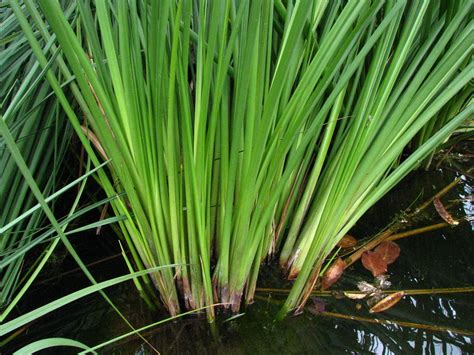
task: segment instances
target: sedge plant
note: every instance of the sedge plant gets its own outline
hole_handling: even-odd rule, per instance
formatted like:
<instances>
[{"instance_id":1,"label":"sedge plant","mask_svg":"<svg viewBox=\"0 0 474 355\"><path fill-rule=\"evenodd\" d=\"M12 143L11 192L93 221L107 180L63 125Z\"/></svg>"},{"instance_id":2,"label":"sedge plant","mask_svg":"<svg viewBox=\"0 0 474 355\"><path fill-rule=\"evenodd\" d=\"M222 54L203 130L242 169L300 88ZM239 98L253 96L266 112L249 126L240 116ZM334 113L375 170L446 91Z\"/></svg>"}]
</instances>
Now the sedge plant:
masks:
<instances>
[{"instance_id":1,"label":"sedge plant","mask_svg":"<svg viewBox=\"0 0 474 355\"><path fill-rule=\"evenodd\" d=\"M48 195L57 188L61 173L62 161L72 135L71 129L64 117L61 109L47 82L43 80L43 73L11 9L4 8L2 12L2 30L1 35L2 59L1 114L0 118L9 128L18 148L43 194ZM25 258L27 250L38 235L42 233L45 217L41 210L37 209L27 216L20 218L23 213L33 207L36 201L14 160L5 142L3 135L0 135L0 199L1 203L0 214L0 295L1 322L5 317L8 309L12 308L25 292L29 283L39 266L45 263L58 242L51 242L35 262Z\"/></svg>"},{"instance_id":2,"label":"sedge plant","mask_svg":"<svg viewBox=\"0 0 474 355\"><path fill-rule=\"evenodd\" d=\"M184 0L172 1L76 1L77 22L71 20L56 0L24 0L25 9L20 8L17 0L11 0L17 15L23 18L22 27L43 69L53 59L60 71L47 77L95 166L108 159L108 173L102 172L97 177L108 197L121 196L110 202L115 215L125 217L117 223L132 257L126 261L131 270L143 270L168 264L177 265L176 269L162 269L136 282L141 294L152 302L155 288L168 311L174 316L184 308L195 309L206 307L209 319L214 317L213 303L219 301L237 311L243 299L251 303L262 261L269 255L279 254L280 263L296 281L281 314L303 305L319 275L322 264L338 241L377 200L384 195L472 114L472 96L465 93L473 74L471 2L382 0L316 1L231 1ZM400 159L405 147L419 135L420 143L407 157ZM38 28L43 40L55 42L47 49L34 37L32 28ZM69 97L58 83L59 74L71 85ZM444 108L449 119L441 121L437 118ZM80 114L69 107L72 100L78 104Z\"/></svg>"}]
</instances>

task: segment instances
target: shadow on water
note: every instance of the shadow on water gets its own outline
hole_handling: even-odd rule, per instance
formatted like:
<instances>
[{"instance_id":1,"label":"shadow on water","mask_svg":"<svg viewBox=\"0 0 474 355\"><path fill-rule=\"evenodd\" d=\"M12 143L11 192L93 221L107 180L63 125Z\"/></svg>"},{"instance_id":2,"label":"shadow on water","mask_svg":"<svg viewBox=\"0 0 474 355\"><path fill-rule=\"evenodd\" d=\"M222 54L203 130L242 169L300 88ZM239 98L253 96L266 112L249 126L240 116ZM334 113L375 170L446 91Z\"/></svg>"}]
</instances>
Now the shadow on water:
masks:
<instances>
[{"instance_id":1,"label":"shadow on water","mask_svg":"<svg viewBox=\"0 0 474 355\"><path fill-rule=\"evenodd\" d=\"M217 323L218 335L213 335L204 317L192 316L169 322L143 333L147 340L164 354L238 354L295 353L331 354L346 353L407 354L453 354L474 352L474 298L472 293L408 295L394 307L377 315L368 313L368 307L363 300L337 299L331 296L324 297L325 309L330 315L316 315L306 312L298 316L288 316L283 322L274 322L273 318L285 297L278 293L259 292L256 302L242 311L242 315L229 320L230 314L219 314ZM471 220L453 228L447 228L398 240L402 255L389 269L391 289L402 290L465 287L474 287L474 262L473 224L472 181L464 175L462 181L444 197L445 201L457 201L449 211L456 217ZM35 340L48 337L65 337L75 339L91 346L130 331L98 294L80 300L38 320L4 349L7 354ZM461 174L447 169L428 172L419 171L410 175L394 190L369 211L353 229L352 234L360 238L370 236L379 231L416 200L415 205L434 194ZM22 313L88 284L79 271L59 277L58 273L75 267L67 256L61 264L61 270L52 270L39 281L20 308ZM108 294L137 328L166 317L164 312L151 312L137 296L132 282L108 289ZM84 236L78 241L79 251L89 262L113 253L114 236L110 233L102 236ZM108 347L101 349L99 353L122 354L148 354L153 352L137 337L129 337ZM358 281L372 281L372 276L358 262L345 271L343 278L332 288L344 290L354 290ZM120 258L113 258L90 269L98 278L105 279L127 272ZM275 266L268 265L263 268L259 281L259 287L289 288L290 284L282 280L282 276ZM378 324L365 321L336 318L330 314L413 323L412 327L397 324ZM442 221L431 205L426 211L425 225ZM56 348L44 353L74 353L72 349ZM427 329L423 326L437 326L437 330ZM91 250L91 242L98 247Z\"/></svg>"}]
</instances>

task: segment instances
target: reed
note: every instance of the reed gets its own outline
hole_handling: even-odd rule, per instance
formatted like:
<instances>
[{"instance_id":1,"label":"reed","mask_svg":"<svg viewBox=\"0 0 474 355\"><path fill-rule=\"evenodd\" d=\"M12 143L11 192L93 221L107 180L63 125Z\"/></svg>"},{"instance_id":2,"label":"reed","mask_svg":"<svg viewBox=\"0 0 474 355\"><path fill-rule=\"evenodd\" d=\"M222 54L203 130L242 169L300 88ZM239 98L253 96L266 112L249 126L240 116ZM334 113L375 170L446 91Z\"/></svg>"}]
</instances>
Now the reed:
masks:
<instances>
[{"instance_id":1,"label":"reed","mask_svg":"<svg viewBox=\"0 0 474 355\"><path fill-rule=\"evenodd\" d=\"M469 14L473 7L467 3L450 4L447 8L436 2L420 2L414 3L388 2L385 9L387 13L401 5L398 15L392 22L389 30L379 37L356 96L346 108L351 118L338 134L330 152L318 186L302 219L294 219L281 253L280 262L288 268L290 275L298 275L282 313L304 304L319 276L319 272L325 259L338 242L370 207L413 169L452 132L473 114L472 97L464 96L473 77L472 48L473 30ZM419 132L426 132L426 127L436 120L442 108L454 103L459 106L450 115L450 119L429 135L419 147L401 159L404 149ZM459 104L459 97L464 97L463 101Z\"/></svg>"},{"instance_id":2,"label":"reed","mask_svg":"<svg viewBox=\"0 0 474 355\"><path fill-rule=\"evenodd\" d=\"M473 114L472 96L465 94L473 75L471 2L467 1L307 1L205 1L77 1L72 22L56 0L24 0L25 10L18 7L18 0L12 0L18 17L25 16L22 27L43 68L53 59L61 74L48 72L48 79L95 166L110 159L107 173L99 170L98 179L108 197L121 196L110 201L123 237L132 257L126 260L132 272L170 264L178 265L174 271L166 267L136 282L142 296L153 302L154 288L172 316L184 308L195 309L205 307L210 320L214 317L213 302L222 302L237 312L243 299L252 302L262 260L278 252L281 264L296 281L281 314L304 304L330 251L363 214ZM44 42L52 40L57 47L44 48L34 36L33 28L38 28ZM405 147L416 137L423 137L410 155L401 157ZM68 96L57 79L60 74L69 84L72 95ZM80 115L70 107L72 100L81 108Z\"/></svg>"},{"instance_id":3,"label":"reed","mask_svg":"<svg viewBox=\"0 0 474 355\"><path fill-rule=\"evenodd\" d=\"M42 192L47 195L56 189L64 173L61 167L72 133L59 105L48 84L42 80L43 73L11 9L3 8L1 15L2 84L0 89L1 105L1 119L9 129L30 171ZM35 199L14 160L2 134L0 138L0 261L0 308L2 312L0 319L2 321L23 295L56 246L58 241L52 241L34 256L27 253L35 239L41 234L45 219L44 213L39 209L21 219L21 215L35 205Z\"/></svg>"}]
</instances>

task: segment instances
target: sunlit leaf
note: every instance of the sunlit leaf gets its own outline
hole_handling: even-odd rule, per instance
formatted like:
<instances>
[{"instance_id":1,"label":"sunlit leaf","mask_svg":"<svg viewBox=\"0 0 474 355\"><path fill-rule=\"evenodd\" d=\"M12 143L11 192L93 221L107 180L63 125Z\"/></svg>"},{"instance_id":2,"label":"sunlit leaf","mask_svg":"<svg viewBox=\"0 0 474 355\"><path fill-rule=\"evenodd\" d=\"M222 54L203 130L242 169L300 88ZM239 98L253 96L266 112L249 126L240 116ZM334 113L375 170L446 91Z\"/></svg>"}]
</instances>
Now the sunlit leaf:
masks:
<instances>
[{"instance_id":1,"label":"sunlit leaf","mask_svg":"<svg viewBox=\"0 0 474 355\"><path fill-rule=\"evenodd\" d=\"M362 299L366 297L367 297L367 293L357 292L347 292L347 291L343 293L347 298L352 299Z\"/></svg>"},{"instance_id":2,"label":"sunlit leaf","mask_svg":"<svg viewBox=\"0 0 474 355\"><path fill-rule=\"evenodd\" d=\"M381 300L377 303L370 309L370 313L375 313L384 311L392 307L396 304L402 299L405 294L405 292L404 291L400 291L389 295Z\"/></svg>"}]
</instances>

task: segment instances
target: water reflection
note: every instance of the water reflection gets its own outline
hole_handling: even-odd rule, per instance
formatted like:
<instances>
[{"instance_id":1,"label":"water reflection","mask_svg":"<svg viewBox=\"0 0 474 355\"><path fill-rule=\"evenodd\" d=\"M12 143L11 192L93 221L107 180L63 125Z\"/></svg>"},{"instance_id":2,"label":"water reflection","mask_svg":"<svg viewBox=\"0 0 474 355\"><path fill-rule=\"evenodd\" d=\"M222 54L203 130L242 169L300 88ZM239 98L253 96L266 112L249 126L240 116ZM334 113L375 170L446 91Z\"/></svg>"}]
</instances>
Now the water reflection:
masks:
<instances>
[{"instance_id":1,"label":"water reflection","mask_svg":"<svg viewBox=\"0 0 474 355\"><path fill-rule=\"evenodd\" d=\"M465 215L471 226L471 228L474 232L474 216L473 193L473 187L468 184L468 180L466 176L462 175L461 179L463 182L463 189L465 193L466 194L461 194L458 196L462 199L462 203Z\"/></svg>"}]
</instances>

